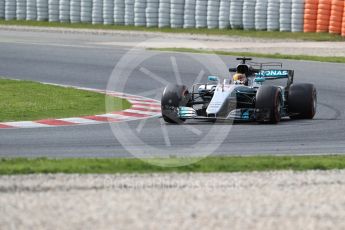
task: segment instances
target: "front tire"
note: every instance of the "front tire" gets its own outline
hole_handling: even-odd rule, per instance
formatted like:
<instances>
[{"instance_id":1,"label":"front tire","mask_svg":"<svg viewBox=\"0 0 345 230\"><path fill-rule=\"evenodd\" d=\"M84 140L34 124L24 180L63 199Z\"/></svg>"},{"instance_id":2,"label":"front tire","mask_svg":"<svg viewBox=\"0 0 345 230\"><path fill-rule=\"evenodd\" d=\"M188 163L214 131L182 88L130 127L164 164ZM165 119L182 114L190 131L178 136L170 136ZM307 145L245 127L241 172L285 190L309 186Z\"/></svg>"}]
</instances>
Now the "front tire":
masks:
<instances>
[{"instance_id":1,"label":"front tire","mask_svg":"<svg viewBox=\"0 0 345 230\"><path fill-rule=\"evenodd\" d=\"M296 84L291 86L289 91L288 98L288 109L290 114L290 118L293 119L313 119L316 113L317 103L317 93L316 89L313 84Z\"/></svg>"},{"instance_id":2,"label":"front tire","mask_svg":"<svg viewBox=\"0 0 345 230\"><path fill-rule=\"evenodd\" d=\"M256 120L259 122L268 122L274 124L278 123L280 121L281 117L282 97L280 88L278 87L268 85L264 85L259 88L259 89L256 95L255 112L256 110Z\"/></svg>"},{"instance_id":3,"label":"front tire","mask_svg":"<svg viewBox=\"0 0 345 230\"><path fill-rule=\"evenodd\" d=\"M164 90L161 101L161 106L162 116L165 122L170 123L176 124L180 124L184 122L185 120L178 117L178 108L181 106L186 106L190 99L190 95L187 87L183 85L169 84Z\"/></svg>"}]
</instances>

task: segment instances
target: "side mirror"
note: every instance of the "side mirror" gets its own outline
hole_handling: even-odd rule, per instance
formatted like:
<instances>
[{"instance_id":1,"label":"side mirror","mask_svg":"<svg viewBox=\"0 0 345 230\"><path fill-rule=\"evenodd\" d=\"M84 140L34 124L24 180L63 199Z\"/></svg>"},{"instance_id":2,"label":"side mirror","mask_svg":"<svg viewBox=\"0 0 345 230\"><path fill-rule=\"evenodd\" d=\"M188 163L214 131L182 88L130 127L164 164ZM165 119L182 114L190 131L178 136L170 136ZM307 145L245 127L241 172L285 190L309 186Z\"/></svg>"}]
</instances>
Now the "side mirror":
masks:
<instances>
[{"instance_id":1,"label":"side mirror","mask_svg":"<svg viewBox=\"0 0 345 230\"><path fill-rule=\"evenodd\" d=\"M216 76L208 76L208 81L210 81L219 82L219 78Z\"/></svg>"},{"instance_id":2,"label":"side mirror","mask_svg":"<svg viewBox=\"0 0 345 230\"><path fill-rule=\"evenodd\" d=\"M265 82L266 79L262 77L256 77L254 80L254 82L258 83L262 83Z\"/></svg>"}]
</instances>

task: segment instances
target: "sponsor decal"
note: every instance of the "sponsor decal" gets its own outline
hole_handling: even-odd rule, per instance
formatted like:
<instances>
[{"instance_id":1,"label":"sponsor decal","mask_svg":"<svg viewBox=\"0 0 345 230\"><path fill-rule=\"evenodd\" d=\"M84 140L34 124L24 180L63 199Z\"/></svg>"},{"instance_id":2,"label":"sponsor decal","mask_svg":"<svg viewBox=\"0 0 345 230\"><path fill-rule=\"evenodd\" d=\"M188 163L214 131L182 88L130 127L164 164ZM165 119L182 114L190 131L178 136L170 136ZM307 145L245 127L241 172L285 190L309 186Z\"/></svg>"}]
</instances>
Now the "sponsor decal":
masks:
<instances>
[{"instance_id":1,"label":"sponsor decal","mask_svg":"<svg viewBox=\"0 0 345 230\"><path fill-rule=\"evenodd\" d=\"M256 76L267 77L284 77L288 76L288 71L286 70L265 70L263 71L262 71L256 74Z\"/></svg>"}]
</instances>

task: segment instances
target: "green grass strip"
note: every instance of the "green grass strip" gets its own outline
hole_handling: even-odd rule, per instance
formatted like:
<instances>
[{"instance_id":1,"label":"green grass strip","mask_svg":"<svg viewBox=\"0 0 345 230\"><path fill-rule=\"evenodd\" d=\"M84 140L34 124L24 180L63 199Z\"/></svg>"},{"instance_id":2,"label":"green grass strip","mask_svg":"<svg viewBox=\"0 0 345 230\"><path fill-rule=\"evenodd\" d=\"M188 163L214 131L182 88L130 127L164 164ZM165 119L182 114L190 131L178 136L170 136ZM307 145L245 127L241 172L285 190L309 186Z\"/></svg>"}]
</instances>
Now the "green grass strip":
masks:
<instances>
[{"instance_id":1,"label":"green grass strip","mask_svg":"<svg viewBox=\"0 0 345 230\"><path fill-rule=\"evenodd\" d=\"M3 79L0 78L0 122L13 121L27 121L43 119L59 118L63 118L102 114L106 113L105 105L106 101L111 104L112 111L117 111L129 108L132 105L126 100L113 97L109 97L99 93L80 90L74 88L49 85L30 81L23 81Z\"/></svg>"},{"instance_id":2,"label":"green grass strip","mask_svg":"<svg viewBox=\"0 0 345 230\"><path fill-rule=\"evenodd\" d=\"M90 23L72 23L46 22L15 20L6 21L4 20L0 20L0 25L14 25L25 26L48 27L61 27L65 28L86 29L98 29L111 30L134 31L161 32L166 33L187 33L192 34L215 35L236 36L258 38L285 39L303 40L310 41L345 41L345 37L338 35L326 33L312 33L294 32L262 31L249 30L227 29L223 30L219 29L208 29L204 28L198 29L160 28L134 27L136 26L107 25L100 24L94 25Z\"/></svg>"},{"instance_id":3,"label":"green grass strip","mask_svg":"<svg viewBox=\"0 0 345 230\"><path fill-rule=\"evenodd\" d=\"M304 171L307 170L320 170L345 169L345 156L339 155L331 156L268 156L234 157L209 157L191 165L180 167L162 167L153 165L138 159L119 159L115 158L109 159L57 159L37 158L33 159L19 158L0 159L0 175L28 174L47 173L59 173L98 174L131 173L170 173L175 172L179 173L200 172L204 173L223 172L244 172L261 171L284 170ZM178 160L183 162L192 158L178 158L177 159L157 159L156 160L169 162Z\"/></svg>"},{"instance_id":4,"label":"green grass strip","mask_svg":"<svg viewBox=\"0 0 345 230\"><path fill-rule=\"evenodd\" d=\"M323 62L344 63L345 63L345 57L335 57L317 56L301 55L277 54L266 54L262 53L244 52L238 52L218 51L214 51L198 49L182 48L149 48L148 50L162 51L173 52L197 53L206 54L214 54L228 56L241 56L252 57L265 58L278 59L299 60L316 61Z\"/></svg>"}]
</instances>

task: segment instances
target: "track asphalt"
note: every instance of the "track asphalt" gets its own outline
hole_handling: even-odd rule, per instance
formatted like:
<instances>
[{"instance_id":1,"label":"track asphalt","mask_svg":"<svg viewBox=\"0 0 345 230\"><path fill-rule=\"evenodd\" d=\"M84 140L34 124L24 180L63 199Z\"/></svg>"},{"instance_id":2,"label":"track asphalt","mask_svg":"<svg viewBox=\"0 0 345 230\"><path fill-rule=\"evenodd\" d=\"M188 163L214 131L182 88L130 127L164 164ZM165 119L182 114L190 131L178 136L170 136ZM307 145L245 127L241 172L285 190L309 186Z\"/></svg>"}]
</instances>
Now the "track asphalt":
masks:
<instances>
[{"instance_id":1,"label":"track asphalt","mask_svg":"<svg viewBox=\"0 0 345 230\"><path fill-rule=\"evenodd\" d=\"M188 122L184 126L166 125L158 118L153 118L142 121L130 121L111 127L107 124L66 127L27 129L0 130L0 156L13 157L17 156L28 157L44 156L49 157L134 157L130 152L147 149L148 156L161 156L165 149L176 150L176 154L197 155L198 150L212 146L216 155L290 154L345 154L345 126L344 103L345 93L344 64L280 60L286 69L295 69L295 82L309 82L315 84L318 91L318 111L314 120L291 121L287 119L276 125L259 125L255 123L231 124L217 124ZM204 82L210 72L205 63L214 64L208 61L211 55L173 53L149 51L138 49L130 51L140 62L130 62L125 65L119 65L128 54L129 50L138 43L155 36L151 35L139 36L79 34L65 34L61 33L0 30L0 75L5 77L100 89L107 89L109 79L118 79L125 83L121 86L124 93L139 95L158 100L167 82L180 82L190 87L197 79ZM219 56L226 66L234 66L238 63L233 56ZM211 129L217 129L217 135L206 139ZM116 42L129 44L128 46L116 45ZM256 59L256 61L273 61L268 59ZM226 71L213 74L227 75ZM127 135L125 142L120 135ZM121 133L128 129L130 133ZM122 74L127 74L122 80Z\"/></svg>"}]
</instances>

